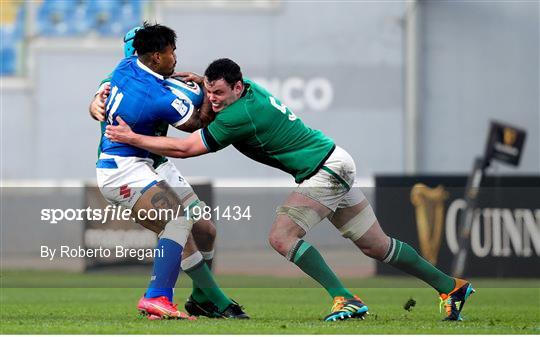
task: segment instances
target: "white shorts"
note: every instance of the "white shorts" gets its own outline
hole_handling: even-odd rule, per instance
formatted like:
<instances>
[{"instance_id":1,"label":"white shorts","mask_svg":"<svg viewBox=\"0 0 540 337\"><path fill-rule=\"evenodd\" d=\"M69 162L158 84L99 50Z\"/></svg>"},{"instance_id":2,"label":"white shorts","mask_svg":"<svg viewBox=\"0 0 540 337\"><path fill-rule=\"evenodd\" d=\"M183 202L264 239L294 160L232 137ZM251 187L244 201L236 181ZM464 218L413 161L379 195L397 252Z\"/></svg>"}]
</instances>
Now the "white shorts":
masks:
<instances>
[{"instance_id":1,"label":"white shorts","mask_svg":"<svg viewBox=\"0 0 540 337\"><path fill-rule=\"evenodd\" d=\"M177 168L171 161L167 160L167 161L163 163L155 169L155 172L167 182L171 187L175 189L175 191L179 191L185 189L189 189L190 192L194 191L191 186L183 176ZM182 191L183 192L179 195L188 194Z\"/></svg>"},{"instance_id":2,"label":"white shorts","mask_svg":"<svg viewBox=\"0 0 540 337\"><path fill-rule=\"evenodd\" d=\"M193 192L191 187L178 170L170 161L166 161L155 170L152 166L153 162L150 158L128 157L123 157L101 153L96 168L97 182L101 192L105 199L112 204L119 205L131 209L143 193L160 181L165 180L178 194L182 200L188 194Z\"/></svg>"},{"instance_id":3,"label":"white shorts","mask_svg":"<svg viewBox=\"0 0 540 337\"><path fill-rule=\"evenodd\" d=\"M345 208L353 206L363 201L366 198L359 188L353 188L356 174L356 168L353 158L345 150L340 147L336 146L336 148L324 164L322 168L312 177L302 182L298 187L296 191L322 204L334 212L340 208Z\"/></svg>"}]
</instances>

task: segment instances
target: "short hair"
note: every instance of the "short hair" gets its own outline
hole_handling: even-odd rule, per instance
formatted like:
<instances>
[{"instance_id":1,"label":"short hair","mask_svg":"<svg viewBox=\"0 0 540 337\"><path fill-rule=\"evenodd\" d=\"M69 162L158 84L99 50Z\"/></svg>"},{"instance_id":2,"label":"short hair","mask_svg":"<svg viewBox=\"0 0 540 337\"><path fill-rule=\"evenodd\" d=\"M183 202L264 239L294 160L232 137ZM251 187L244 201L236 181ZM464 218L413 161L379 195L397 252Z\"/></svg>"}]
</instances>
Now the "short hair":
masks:
<instances>
[{"instance_id":1,"label":"short hair","mask_svg":"<svg viewBox=\"0 0 540 337\"><path fill-rule=\"evenodd\" d=\"M209 64L209 65L205 71L205 76L209 82L217 80L222 79L226 82L232 87L239 81L243 81L242 73L239 65L233 61L227 58L222 58L216 60Z\"/></svg>"},{"instance_id":2,"label":"short hair","mask_svg":"<svg viewBox=\"0 0 540 337\"><path fill-rule=\"evenodd\" d=\"M156 23L152 25L145 21L141 29L137 30L133 42L133 46L138 55L143 55L147 53L161 52L168 46L176 47L176 33L168 27Z\"/></svg>"}]
</instances>

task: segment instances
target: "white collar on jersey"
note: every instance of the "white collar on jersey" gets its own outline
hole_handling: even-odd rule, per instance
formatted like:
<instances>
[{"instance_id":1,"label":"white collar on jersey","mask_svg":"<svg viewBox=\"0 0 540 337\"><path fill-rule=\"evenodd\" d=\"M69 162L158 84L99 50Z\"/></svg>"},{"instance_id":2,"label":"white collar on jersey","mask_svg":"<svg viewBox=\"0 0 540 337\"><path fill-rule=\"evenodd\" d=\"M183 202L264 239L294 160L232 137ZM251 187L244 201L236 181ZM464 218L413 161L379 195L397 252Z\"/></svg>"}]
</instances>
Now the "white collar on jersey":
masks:
<instances>
[{"instance_id":1,"label":"white collar on jersey","mask_svg":"<svg viewBox=\"0 0 540 337\"><path fill-rule=\"evenodd\" d=\"M162 80L164 80L164 77L161 75L153 71L142 63L138 58L137 60L137 65L142 69L153 75L158 78Z\"/></svg>"}]
</instances>

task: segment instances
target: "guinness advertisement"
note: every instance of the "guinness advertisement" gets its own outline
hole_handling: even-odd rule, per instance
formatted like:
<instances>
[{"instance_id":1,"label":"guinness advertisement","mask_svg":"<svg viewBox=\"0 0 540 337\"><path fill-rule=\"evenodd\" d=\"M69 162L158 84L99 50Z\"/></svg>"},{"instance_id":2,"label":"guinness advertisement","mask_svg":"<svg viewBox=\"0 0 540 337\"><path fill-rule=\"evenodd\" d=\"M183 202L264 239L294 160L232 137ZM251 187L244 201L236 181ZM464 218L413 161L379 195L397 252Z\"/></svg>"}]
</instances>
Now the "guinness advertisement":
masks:
<instances>
[{"instance_id":1,"label":"guinness advertisement","mask_svg":"<svg viewBox=\"0 0 540 337\"><path fill-rule=\"evenodd\" d=\"M490 130L486 144L486 147L484 157L487 160L495 159L499 161L510 165L517 166L520 160L526 136L526 131L519 128L498 122L492 121L491 123Z\"/></svg>"},{"instance_id":2,"label":"guinness advertisement","mask_svg":"<svg viewBox=\"0 0 540 337\"><path fill-rule=\"evenodd\" d=\"M474 210L470 238L470 250L464 276L517 277L540 277L540 197L540 176L501 176L499 177L485 177L482 186L478 191L478 202ZM464 197L467 176L377 176L375 202L377 218L388 235L410 244L426 259L445 272L450 273L454 256L459 250L458 233L461 214L466 208ZM386 264L377 263L377 274L401 274L402 272Z\"/></svg>"}]
</instances>

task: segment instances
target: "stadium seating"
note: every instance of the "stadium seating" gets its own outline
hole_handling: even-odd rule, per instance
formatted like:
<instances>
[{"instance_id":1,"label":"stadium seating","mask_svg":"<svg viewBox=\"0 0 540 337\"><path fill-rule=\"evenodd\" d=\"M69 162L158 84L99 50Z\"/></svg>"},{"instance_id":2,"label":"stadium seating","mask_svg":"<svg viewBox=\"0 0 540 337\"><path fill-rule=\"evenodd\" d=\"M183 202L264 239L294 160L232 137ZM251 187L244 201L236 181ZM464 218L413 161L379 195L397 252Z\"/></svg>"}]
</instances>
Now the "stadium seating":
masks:
<instances>
[{"instance_id":1,"label":"stadium seating","mask_svg":"<svg viewBox=\"0 0 540 337\"><path fill-rule=\"evenodd\" d=\"M89 16L93 18L94 22L93 26L98 33L103 36L116 36L121 35L134 26L140 23L141 17L141 9L140 2L136 1L118 1L114 2L106 0L95 0L90 2Z\"/></svg>"},{"instance_id":2,"label":"stadium seating","mask_svg":"<svg viewBox=\"0 0 540 337\"><path fill-rule=\"evenodd\" d=\"M87 34L91 32L95 32L102 36L118 36L123 34L132 27L140 23L141 17L141 2L136 0L91 0L83 1L45 0L40 7L38 11L38 34L46 36L74 36Z\"/></svg>"},{"instance_id":3,"label":"stadium seating","mask_svg":"<svg viewBox=\"0 0 540 337\"><path fill-rule=\"evenodd\" d=\"M139 0L77 0L73 1L61 0L44 0L40 2L31 2L30 6L35 6L36 17L31 19L35 24L35 31L31 32L24 31L27 12L27 6L24 2L16 1L2 0L3 6L1 14L0 35L2 42L0 49L0 76L16 75L20 57L20 50L26 36L59 37L79 37L94 33L104 37L115 37L120 36L133 27L141 23L143 2Z\"/></svg>"},{"instance_id":4,"label":"stadium seating","mask_svg":"<svg viewBox=\"0 0 540 337\"><path fill-rule=\"evenodd\" d=\"M2 60L0 64L0 76L5 76L14 75L16 72L16 47L3 45L0 49L0 59Z\"/></svg>"},{"instance_id":5,"label":"stadium seating","mask_svg":"<svg viewBox=\"0 0 540 337\"><path fill-rule=\"evenodd\" d=\"M17 70L17 54L24 36L24 29L25 13L24 6L19 2L7 2L3 4L0 28L0 39L2 42L0 45L0 76L4 76L15 75Z\"/></svg>"},{"instance_id":6,"label":"stadium seating","mask_svg":"<svg viewBox=\"0 0 540 337\"><path fill-rule=\"evenodd\" d=\"M37 19L37 30L39 35L48 36L57 36L70 35L71 33L68 24L68 19L70 16L76 3L59 0L45 0L38 10Z\"/></svg>"}]
</instances>

